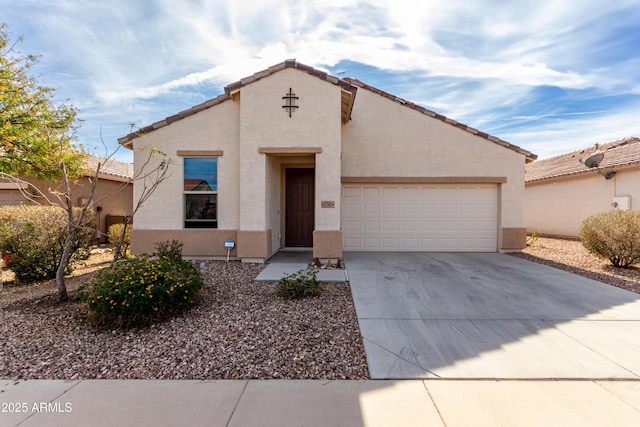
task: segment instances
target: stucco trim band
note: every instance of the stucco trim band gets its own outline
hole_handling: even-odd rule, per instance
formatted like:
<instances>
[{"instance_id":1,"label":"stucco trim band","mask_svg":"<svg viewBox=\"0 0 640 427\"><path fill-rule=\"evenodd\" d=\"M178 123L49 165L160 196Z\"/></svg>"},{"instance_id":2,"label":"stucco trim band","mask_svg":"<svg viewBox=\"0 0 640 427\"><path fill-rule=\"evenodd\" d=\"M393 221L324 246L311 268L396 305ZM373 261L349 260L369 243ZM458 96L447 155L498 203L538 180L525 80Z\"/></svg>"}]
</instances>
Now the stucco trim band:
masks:
<instances>
[{"instance_id":1,"label":"stucco trim band","mask_svg":"<svg viewBox=\"0 0 640 427\"><path fill-rule=\"evenodd\" d=\"M318 154L322 152L322 147L259 147L257 151L261 154L275 155L292 154L298 155L303 154Z\"/></svg>"},{"instance_id":2,"label":"stucco trim band","mask_svg":"<svg viewBox=\"0 0 640 427\"><path fill-rule=\"evenodd\" d=\"M256 259L265 259L272 255L271 247L272 247L271 237L272 233L271 230L252 230L250 231L238 231L236 245L237 255L239 258Z\"/></svg>"},{"instance_id":3,"label":"stucco trim band","mask_svg":"<svg viewBox=\"0 0 640 427\"><path fill-rule=\"evenodd\" d=\"M176 240L183 243L183 256L190 257L207 257L226 256L227 252L224 246L224 241L230 239L236 241L238 232L234 230L202 229L149 230L145 229L141 230L134 228L131 232L131 254L153 253L158 242ZM237 256L237 250L233 249L230 253L231 258Z\"/></svg>"},{"instance_id":4,"label":"stucco trim band","mask_svg":"<svg viewBox=\"0 0 640 427\"><path fill-rule=\"evenodd\" d=\"M455 176L451 177L341 177L341 183L409 183L418 184L422 183L427 184L445 184L449 183L453 184L466 183L493 183L498 184L507 182L507 177L472 177Z\"/></svg>"},{"instance_id":5,"label":"stucco trim band","mask_svg":"<svg viewBox=\"0 0 640 427\"><path fill-rule=\"evenodd\" d=\"M177 150L177 156L184 157L218 157L223 156L223 150Z\"/></svg>"},{"instance_id":6,"label":"stucco trim band","mask_svg":"<svg viewBox=\"0 0 640 427\"><path fill-rule=\"evenodd\" d=\"M502 241L501 250L505 251L514 250L520 250L526 247L526 228L510 228L502 227Z\"/></svg>"},{"instance_id":7,"label":"stucco trim band","mask_svg":"<svg viewBox=\"0 0 640 427\"><path fill-rule=\"evenodd\" d=\"M342 258L343 253L342 242L342 230L313 230L313 258Z\"/></svg>"}]
</instances>

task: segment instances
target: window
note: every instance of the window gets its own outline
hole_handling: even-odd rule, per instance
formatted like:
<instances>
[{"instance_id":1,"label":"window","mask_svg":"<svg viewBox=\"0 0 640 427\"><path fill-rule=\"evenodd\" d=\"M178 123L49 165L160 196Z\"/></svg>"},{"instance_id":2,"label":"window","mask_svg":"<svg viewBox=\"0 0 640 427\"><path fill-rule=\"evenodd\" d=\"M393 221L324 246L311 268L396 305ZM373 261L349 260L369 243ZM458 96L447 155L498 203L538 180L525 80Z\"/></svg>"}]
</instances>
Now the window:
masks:
<instances>
[{"instance_id":1,"label":"window","mask_svg":"<svg viewBox=\"0 0 640 427\"><path fill-rule=\"evenodd\" d=\"M184 158L184 193L185 215L184 228L217 228L217 158Z\"/></svg>"}]
</instances>

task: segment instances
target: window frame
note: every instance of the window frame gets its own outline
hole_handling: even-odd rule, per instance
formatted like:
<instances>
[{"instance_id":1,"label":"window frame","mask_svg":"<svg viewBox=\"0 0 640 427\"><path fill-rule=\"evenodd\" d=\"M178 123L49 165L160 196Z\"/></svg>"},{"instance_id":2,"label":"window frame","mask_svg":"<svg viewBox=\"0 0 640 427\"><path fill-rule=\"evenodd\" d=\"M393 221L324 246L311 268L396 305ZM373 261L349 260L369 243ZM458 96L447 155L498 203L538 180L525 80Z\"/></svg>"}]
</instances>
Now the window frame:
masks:
<instances>
[{"instance_id":1,"label":"window frame","mask_svg":"<svg viewBox=\"0 0 640 427\"><path fill-rule=\"evenodd\" d=\"M183 175L182 185L183 189L182 193L183 225L183 229L218 229L218 223L218 164L219 166L218 156L185 156L183 159L182 171ZM203 190L194 191L185 189L185 183L186 179L190 179L185 176L186 163L192 160L215 160L215 189L203 191ZM210 202L212 195L214 200L214 218L204 218L200 219L194 218L187 218L188 214L188 202L189 196L209 196L202 198L200 205L205 205ZM206 212L206 208L199 208ZM207 186L211 185L208 181Z\"/></svg>"}]
</instances>

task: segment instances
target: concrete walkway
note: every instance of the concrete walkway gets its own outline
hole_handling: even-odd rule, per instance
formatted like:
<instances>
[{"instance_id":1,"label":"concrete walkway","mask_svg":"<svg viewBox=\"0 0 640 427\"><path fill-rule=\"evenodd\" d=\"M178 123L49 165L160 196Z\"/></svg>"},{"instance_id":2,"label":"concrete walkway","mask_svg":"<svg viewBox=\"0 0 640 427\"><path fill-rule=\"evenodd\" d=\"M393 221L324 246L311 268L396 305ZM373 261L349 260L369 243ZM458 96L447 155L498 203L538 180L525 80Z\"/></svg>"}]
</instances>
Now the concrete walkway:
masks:
<instances>
[{"instance_id":1,"label":"concrete walkway","mask_svg":"<svg viewBox=\"0 0 640 427\"><path fill-rule=\"evenodd\" d=\"M277 253L268 260L265 269L254 279L257 281L268 281L266 282L278 281L283 277L297 272L301 270L307 270L313 259L312 251L297 251L281 251ZM343 282L347 280L346 273L344 269L320 269L317 275L317 279L322 282Z\"/></svg>"},{"instance_id":2,"label":"concrete walkway","mask_svg":"<svg viewBox=\"0 0 640 427\"><path fill-rule=\"evenodd\" d=\"M550 267L498 253L369 253L345 252L345 260L372 379L407 379L426 378L459 379L640 379L640 295Z\"/></svg>"},{"instance_id":3,"label":"concrete walkway","mask_svg":"<svg viewBox=\"0 0 640 427\"><path fill-rule=\"evenodd\" d=\"M432 380L378 381L282 381L278 380L222 381L172 381L116 380L52 381L39 380L15 381L0 380L0 426L121 426L212 426L279 426L448 426L640 426L640 382L620 381L454 381Z\"/></svg>"}]
</instances>

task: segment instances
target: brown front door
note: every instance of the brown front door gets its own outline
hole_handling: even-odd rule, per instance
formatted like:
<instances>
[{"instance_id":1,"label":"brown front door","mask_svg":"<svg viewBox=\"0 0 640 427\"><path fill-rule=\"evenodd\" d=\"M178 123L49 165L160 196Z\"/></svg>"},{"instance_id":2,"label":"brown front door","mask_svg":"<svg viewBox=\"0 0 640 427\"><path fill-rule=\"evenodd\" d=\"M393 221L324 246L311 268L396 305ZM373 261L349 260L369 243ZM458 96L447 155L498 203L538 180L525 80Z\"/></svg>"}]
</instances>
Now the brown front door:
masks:
<instances>
[{"instance_id":1,"label":"brown front door","mask_svg":"<svg viewBox=\"0 0 640 427\"><path fill-rule=\"evenodd\" d=\"M288 168L286 171L286 188L285 235L285 246L290 247L309 247L313 246L314 213L314 169L310 168Z\"/></svg>"}]
</instances>

